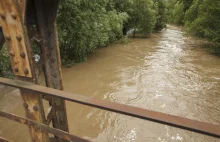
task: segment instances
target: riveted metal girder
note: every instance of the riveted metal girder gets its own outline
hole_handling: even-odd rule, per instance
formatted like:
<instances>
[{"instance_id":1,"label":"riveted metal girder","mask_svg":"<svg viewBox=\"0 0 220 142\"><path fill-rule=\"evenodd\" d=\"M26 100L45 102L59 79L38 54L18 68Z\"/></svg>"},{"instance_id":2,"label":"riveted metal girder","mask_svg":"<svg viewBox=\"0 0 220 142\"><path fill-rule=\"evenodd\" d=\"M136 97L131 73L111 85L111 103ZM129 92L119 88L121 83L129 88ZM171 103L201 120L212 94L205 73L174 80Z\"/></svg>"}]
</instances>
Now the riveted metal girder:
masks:
<instances>
[{"instance_id":1,"label":"riveted metal girder","mask_svg":"<svg viewBox=\"0 0 220 142\"><path fill-rule=\"evenodd\" d=\"M10 56L11 63L14 75L16 76L25 77L29 77L29 78L33 77L33 74L31 70L31 64L29 55L28 57L30 51L25 47L27 47L27 43L26 39L28 38L24 28L22 20L23 22L24 15L22 11L24 11L24 5L26 1L24 0L17 1L13 0L1 0L0 3L0 21L4 35L8 48Z\"/></svg>"},{"instance_id":2,"label":"riveted metal girder","mask_svg":"<svg viewBox=\"0 0 220 142\"><path fill-rule=\"evenodd\" d=\"M61 69L61 63L59 46L58 41L58 37L56 23L56 19L57 11L59 3L60 0L49 0L45 1L39 0L33 0L34 7L36 11L37 27L38 30L42 40L41 45L42 57L43 57L46 80L46 83L47 87L63 90L62 78ZM53 109L52 108L51 114L56 114L51 117L48 118L52 118L53 126L55 128L61 129L62 130L68 132L68 125L66 109L65 101L59 98L53 97L52 97L50 101L50 105ZM56 138L57 142L62 142L66 141L57 137Z\"/></svg>"},{"instance_id":3,"label":"riveted metal girder","mask_svg":"<svg viewBox=\"0 0 220 142\"><path fill-rule=\"evenodd\" d=\"M27 9L26 4L28 0L0 0L0 21L5 39L8 49L10 57L12 69L16 79L25 81L30 82L35 82L36 78L34 65L32 57L30 40L28 34L28 27L25 23L25 17ZM41 123L46 123L42 102L42 96L34 92L20 89L21 95L24 101L25 112L27 117L28 118ZM29 126L29 130L32 141L39 142L45 142L49 141L48 134L36 129L32 126Z\"/></svg>"}]
</instances>

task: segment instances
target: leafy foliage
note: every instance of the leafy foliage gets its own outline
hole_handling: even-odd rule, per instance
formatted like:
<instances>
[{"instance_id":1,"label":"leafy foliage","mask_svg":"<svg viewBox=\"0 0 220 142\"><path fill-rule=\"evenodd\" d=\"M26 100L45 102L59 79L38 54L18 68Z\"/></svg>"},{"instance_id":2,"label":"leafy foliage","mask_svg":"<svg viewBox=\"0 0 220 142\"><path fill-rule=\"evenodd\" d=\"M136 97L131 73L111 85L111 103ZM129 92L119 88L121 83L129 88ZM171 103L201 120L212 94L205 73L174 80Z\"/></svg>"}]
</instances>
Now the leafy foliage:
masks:
<instances>
[{"instance_id":1,"label":"leafy foliage","mask_svg":"<svg viewBox=\"0 0 220 142\"><path fill-rule=\"evenodd\" d=\"M123 37L123 33L126 33L128 29L133 29L137 30L146 37L150 35L154 30L161 30L165 26L166 20L166 4L164 0L62 0L60 4L58 12L57 21L58 32L60 49L61 53L62 61L66 66L72 66L76 62L82 62L86 60L88 54L95 51L95 49L107 46L110 43L118 40L125 43L129 41L126 37ZM10 70L9 58L5 50L0 53L1 65L0 75L7 75L7 70Z\"/></svg>"},{"instance_id":2,"label":"leafy foliage","mask_svg":"<svg viewBox=\"0 0 220 142\"><path fill-rule=\"evenodd\" d=\"M133 29L137 30L145 36L145 37L150 35L153 31L154 29L156 30L160 30L164 28L166 21L166 6L164 1L162 0L114 0L116 10L126 12L129 16L128 22L125 24L127 25L129 29Z\"/></svg>"},{"instance_id":3,"label":"leafy foliage","mask_svg":"<svg viewBox=\"0 0 220 142\"><path fill-rule=\"evenodd\" d=\"M158 31L162 30L165 26L167 21L167 6L165 1L163 0L154 0L154 8L156 12L156 19L155 30Z\"/></svg>"},{"instance_id":4,"label":"leafy foliage","mask_svg":"<svg viewBox=\"0 0 220 142\"><path fill-rule=\"evenodd\" d=\"M156 22L156 12L153 7L153 2L149 0L136 0L134 3L133 8L133 12L131 14L132 22L131 24L135 27L133 28L137 29L145 35L143 36L147 36L151 34L155 26Z\"/></svg>"},{"instance_id":5,"label":"leafy foliage","mask_svg":"<svg viewBox=\"0 0 220 142\"><path fill-rule=\"evenodd\" d=\"M220 1L216 0L204 0L200 5L198 10L198 17L193 21L191 25L187 25L189 26L191 30L190 31L196 35L200 37L202 37L206 38L212 42L218 44L220 43Z\"/></svg>"},{"instance_id":6,"label":"leafy foliage","mask_svg":"<svg viewBox=\"0 0 220 142\"><path fill-rule=\"evenodd\" d=\"M193 0L182 0L183 6L183 12L186 12L191 6L193 2Z\"/></svg>"},{"instance_id":7,"label":"leafy foliage","mask_svg":"<svg viewBox=\"0 0 220 142\"><path fill-rule=\"evenodd\" d=\"M171 1L175 3L170 4L170 5L169 9L171 10L170 15L171 15L170 18L169 22L176 24L180 24L180 25L184 23L184 5L182 1L179 1L175 2L173 1ZM172 5L173 4L175 5Z\"/></svg>"},{"instance_id":8,"label":"leafy foliage","mask_svg":"<svg viewBox=\"0 0 220 142\"><path fill-rule=\"evenodd\" d=\"M97 0L93 1L87 0L66 0L61 2L59 10L58 19L59 37L61 50L61 54L64 60L74 60L77 62L85 61L88 54L92 52L97 48L105 46L111 42L116 40L122 37L122 27L123 23L128 17L126 13L118 12L114 10L107 11L106 6L107 8L109 0Z\"/></svg>"},{"instance_id":9,"label":"leafy foliage","mask_svg":"<svg viewBox=\"0 0 220 142\"><path fill-rule=\"evenodd\" d=\"M188 25L190 24L198 17L199 11L199 6L202 4L203 0L194 0L190 8L186 11L184 20L186 25L190 26Z\"/></svg>"},{"instance_id":10,"label":"leafy foliage","mask_svg":"<svg viewBox=\"0 0 220 142\"><path fill-rule=\"evenodd\" d=\"M170 0L166 3L168 3L169 9L169 22L177 24L182 24L184 23L188 31L198 37L205 38L209 40L214 46L216 51L217 48L220 49L220 1L218 0ZM171 4L175 4L174 8Z\"/></svg>"},{"instance_id":11,"label":"leafy foliage","mask_svg":"<svg viewBox=\"0 0 220 142\"><path fill-rule=\"evenodd\" d=\"M126 30L130 29L136 29L140 32L145 36L149 36L154 29L161 30L164 26L166 21L165 14L166 9L164 0L93 0L95 1L87 0L66 0L61 2L57 21L58 22L59 36L61 51L62 58L65 63L69 65L75 62L81 62L86 60L88 54L95 51L96 48L104 47L110 43L123 37L122 30L126 25Z\"/></svg>"},{"instance_id":12,"label":"leafy foliage","mask_svg":"<svg viewBox=\"0 0 220 142\"><path fill-rule=\"evenodd\" d=\"M7 47L6 48L5 44L1 50L0 55L0 77L7 77L11 78L13 76L11 71L11 67L10 58L8 54Z\"/></svg>"}]
</instances>

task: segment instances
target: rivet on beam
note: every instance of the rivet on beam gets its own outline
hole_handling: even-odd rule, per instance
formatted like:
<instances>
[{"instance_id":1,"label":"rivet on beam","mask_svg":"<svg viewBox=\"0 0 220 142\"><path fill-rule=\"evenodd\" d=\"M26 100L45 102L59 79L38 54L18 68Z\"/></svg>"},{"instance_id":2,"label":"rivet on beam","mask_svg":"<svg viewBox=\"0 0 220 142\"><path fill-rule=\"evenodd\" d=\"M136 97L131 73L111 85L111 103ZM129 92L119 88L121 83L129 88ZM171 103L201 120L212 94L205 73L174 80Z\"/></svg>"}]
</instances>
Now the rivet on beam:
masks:
<instances>
[{"instance_id":1,"label":"rivet on beam","mask_svg":"<svg viewBox=\"0 0 220 142\"><path fill-rule=\"evenodd\" d=\"M16 20L17 18L17 14L13 12L11 14L12 18Z\"/></svg>"},{"instance_id":2,"label":"rivet on beam","mask_svg":"<svg viewBox=\"0 0 220 142\"><path fill-rule=\"evenodd\" d=\"M22 58L25 58L25 53L23 52L21 52L20 55Z\"/></svg>"},{"instance_id":3,"label":"rivet on beam","mask_svg":"<svg viewBox=\"0 0 220 142\"><path fill-rule=\"evenodd\" d=\"M21 35L17 35L16 38L19 42L20 41L22 40L22 36Z\"/></svg>"},{"instance_id":4,"label":"rivet on beam","mask_svg":"<svg viewBox=\"0 0 220 142\"><path fill-rule=\"evenodd\" d=\"M7 40L11 40L11 36L10 35L6 35L5 37Z\"/></svg>"},{"instance_id":5,"label":"rivet on beam","mask_svg":"<svg viewBox=\"0 0 220 142\"><path fill-rule=\"evenodd\" d=\"M4 14L2 12L0 15L2 19L5 19L6 18Z\"/></svg>"},{"instance_id":6,"label":"rivet on beam","mask_svg":"<svg viewBox=\"0 0 220 142\"><path fill-rule=\"evenodd\" d=\"M38 111L38 107L35 105L34 107L33 105L33 110Z\"/></svg>"},{"instance_id":7,"label":"rivet on beam","mask_svg":"<svg viewBox=\"0 0 220 142\"><path fill-rule=\"evenodd\" d=\"M26 103L27 102L23 103L23 106L27 109L28 108L28 104Z\"/></svg>"},{"instance_id":8,"label":"rivet on beam","mask_svg":"<svg viewBox=\"0 0 220 142\"><path fill-rule=\"evenodd\" d=\"M24 71L25 74L27 75L29 72L27 68L25 68Z\"/></svg>"},{"instance_id":9,"label":"rivet on beam","mask_svg":"<svg viewBox=\"0 0 220 142\"><path fill-rule=\"evenodd\" d=\"M20 71L19 70L18 67L15 67L14 70L16 72Z\"/></svg>"}]
</instances>

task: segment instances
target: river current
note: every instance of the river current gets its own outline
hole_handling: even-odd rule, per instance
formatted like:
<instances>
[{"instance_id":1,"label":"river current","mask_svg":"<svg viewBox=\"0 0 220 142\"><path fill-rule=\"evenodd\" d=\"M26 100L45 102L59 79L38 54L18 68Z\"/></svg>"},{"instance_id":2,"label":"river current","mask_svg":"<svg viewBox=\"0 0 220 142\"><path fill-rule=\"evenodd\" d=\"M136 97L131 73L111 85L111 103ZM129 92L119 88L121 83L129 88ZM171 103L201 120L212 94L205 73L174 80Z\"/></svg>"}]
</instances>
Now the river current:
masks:
<instances>
[{"instance_id":1,"label":"river current","mask_svg":"<svg viewBox=\"0 0 220 142\"><path fill-rule=\"evenodd\" d=\"M220 58L210 54L200 47L196 40L186 36L181 28L173 26L169 26L160 33L153 34L151 38L143 39L133 39L129 44L113 44L108 47L100 49L90 55L87 62L75 65L70 68L63 68L62 72L65 91L98 98L129 105L161 112L184 117L214 124L220 125ZM219 142L219 139L214 138L163 125L118 114L68 102L66 101L70 133L97 142L180 142ZM15 90L8 87L0 86L0 110L10 112L24 116L24 112L20 95L18 90ZM28 130L26 126L0 118L0 135L9 139L15 142L30 142Z\"/></svg>"}]
</instances>

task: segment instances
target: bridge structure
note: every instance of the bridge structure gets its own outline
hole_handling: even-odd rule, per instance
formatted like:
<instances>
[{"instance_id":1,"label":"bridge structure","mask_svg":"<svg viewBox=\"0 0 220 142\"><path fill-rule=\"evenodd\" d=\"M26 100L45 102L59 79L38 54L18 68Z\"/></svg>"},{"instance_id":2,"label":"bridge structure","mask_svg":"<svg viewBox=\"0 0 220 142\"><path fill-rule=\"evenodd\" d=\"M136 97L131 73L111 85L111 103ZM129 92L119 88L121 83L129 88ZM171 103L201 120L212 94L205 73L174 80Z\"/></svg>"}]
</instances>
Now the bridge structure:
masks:
<instances>
[{"instance_id":1,"label":"bridge structure","mask_svg":"<svg viewBox=\"0 0 220 142\"><path fill-rule=\"evenodd\" d=\"M65 100L93 107L134 117L148 121L152 121L156 123L164 124L186 130L214 137L220 139L220 126L176 116L135 107L84 96L76 94L64 92L63 87L61 69L61 61L58 40L56 21L57 11L59 4L59 0L0 0L0 50L4 42L6 43L10 57L12 71L14 75L14 79L12 80L4 78L0 78L0 84L17 88L19 89L23 100L23 104L26 118L5 112L0 111L0 117L6 118L28 126L32 142L51 142L49 141L64 142L70 141L79 142L88 142L89 140L84 139L69 133L68 123L66 109ZM45 81L46 87L39 86L38 81L38 75L37 66L34 60L33 45L36 40L41 53L41 66L45 76ZM43 100L47 100L51 108L50 112L45 114L42 102ZM10 138L5 139L0 137L0 141L9 141ZM49 134L51 134L55 137L50 138ZM38 35L37 41L35 38L36 34ZM49 127L51 123L53 127Z\"/></svg>"}]
</instances>

